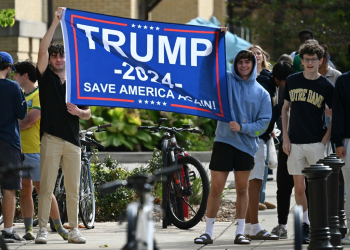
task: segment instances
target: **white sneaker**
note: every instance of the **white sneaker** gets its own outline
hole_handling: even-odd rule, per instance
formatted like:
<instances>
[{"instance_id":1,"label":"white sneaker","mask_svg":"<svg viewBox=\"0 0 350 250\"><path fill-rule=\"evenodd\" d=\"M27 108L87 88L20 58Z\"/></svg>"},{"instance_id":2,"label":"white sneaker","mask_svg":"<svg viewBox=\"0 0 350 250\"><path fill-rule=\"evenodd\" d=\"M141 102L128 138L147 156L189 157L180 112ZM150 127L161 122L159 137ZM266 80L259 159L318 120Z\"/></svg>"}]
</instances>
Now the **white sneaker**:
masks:
<instances>
[{"instance_id":1,"label":"white sneaker","mask_svg":"<svg viewBox=\"0 0 350 250\"><path fill-rule=\"evenodd\" d=\"M350 230L341 241L341 244L344 245L350 245Z\"/></svg>"},{"instance_id":2,"label":"white sneaker","mask_svg":"<svg viewBox=\"0 0 350 250\"><path fill-rule=\"evenodd\" d=\"M86 243L86 239L83 237L78 229L79 228L72 228L74 229L70 231L68 237L68 242L71 243L85 244Z\"/></svg>"},{"instance_id":3,"label":"white sneaker","mask_svg":"<svg viewBox=\"0 0 350 250\"><path fill-rule=\"evenodd\" d=\"M37 244L45 244L47 243L48 233L45 227L40 227L35 240L36 245Z\"/></svg>"},{"instance_id":4,"label":"white sneaker","mask_svg":"<svg viewBox=\"0 0 350 250\"><path fill-rule=\"evenodd\" d=\"M235 185L235 181L233 181L226 187L229 189L235 189L236 188Z\"/></svg>"}]
</instances>

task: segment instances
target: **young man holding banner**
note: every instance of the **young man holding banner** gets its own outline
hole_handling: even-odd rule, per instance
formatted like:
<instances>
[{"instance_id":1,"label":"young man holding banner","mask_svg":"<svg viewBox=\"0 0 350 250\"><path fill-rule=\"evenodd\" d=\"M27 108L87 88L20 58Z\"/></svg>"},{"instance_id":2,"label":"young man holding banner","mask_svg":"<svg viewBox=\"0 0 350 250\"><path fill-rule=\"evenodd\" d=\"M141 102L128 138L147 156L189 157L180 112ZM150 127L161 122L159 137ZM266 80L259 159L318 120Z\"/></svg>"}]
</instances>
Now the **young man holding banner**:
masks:
<instances>
[{"instance_id":1,"label":"young man holding banner","mask_svg":"<svg viewBox=\"0 0 350 250\"><path fill-rule=\"evenodd\" d=\"M80 233L78 229L78 211L81 156L79 133L79 118L84 119L89 119L91 115L90 107L79 107L71 103L65 103L66 93L66 80L65 57L64 48L62 44L50 44L55 30L62 17L63 8L58 8L54 15L54 19L51 26L40 43L37 67L37 74L40 91L39 93L41 106L41 125L40 129L41 141L40 164L41 186L38 211L39 221L39 229L35 243L46 244L48 235L46 228L48 222L51 204L52 195L56 179L59 166L61 164L65 178L64 182L67 193L67 206L70 231L68 237L68 243L86 243L85 239Z\"/></svg>"},{"instance_id":2,"label":"young man holding banner","mask_svg":"<svg viewBox=\"0 0 350 250\"><path fill-rule=\"evenodd\" d=\"M270 97L268 93L260 84L256 82L257 68L257 63L254 55L251 51L243 50L237 54L232 67L232 72L227 72L227 87L232 119L234 120L229 123L218 121L215 140L210 164L211 176L211 188L207 205L206 232L193 241L197 244L212 244L213 227L220 204L221 197L229 172L234 170L237 195L236 209L238 225L236 231L235 244L250 244L250 240L244 235L244 228L248 202L248 181L250 173L254 166L254 155L258 149L259 141L258 136L264 133L268 126L272 114Z\"/></svg>"}]
</instances>

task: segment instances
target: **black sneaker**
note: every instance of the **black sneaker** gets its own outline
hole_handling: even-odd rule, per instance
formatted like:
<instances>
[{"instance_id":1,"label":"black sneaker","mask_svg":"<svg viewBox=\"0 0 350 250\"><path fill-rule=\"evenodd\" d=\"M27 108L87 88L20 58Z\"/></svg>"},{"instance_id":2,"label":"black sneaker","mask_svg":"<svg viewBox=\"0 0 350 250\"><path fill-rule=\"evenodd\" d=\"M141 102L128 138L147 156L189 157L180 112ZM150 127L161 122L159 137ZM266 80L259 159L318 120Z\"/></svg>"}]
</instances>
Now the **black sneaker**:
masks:
<instances>
[{"instance_id":1,"label":"black sneaker","mask_svg":"<svg viewBox=\"0 0 350 250\"><path fill-rule=\"evenodd\" d=\"M14 230L12 233L8 233L4 230L2 230L2 236L4 239L6 243L16 243L25 242L26 240L22 238L20 238L20 237Z\"/></svg>"},{"instance_id":2,"label":"black sneaker","mask_svg":"<svg viewBox=\"0 0 350 250\"><path fill-rule=\"evenodd\" d=\"M35 236L32 234L34 233L28 232L22 237L26 240L35 240Z\"/></svg>"},{"instance_id":3,"label":"black sneaker","mask_svg":"<svg viewBox=\"0 0 350 250\"><path fill-rule=\"evenodd\" d=\"M308 244L310 243L309 236L310 230L310 226L308 224L304 223L303 224L303 234L302 243L304 244Z\"/></svg>"}]
</instances>

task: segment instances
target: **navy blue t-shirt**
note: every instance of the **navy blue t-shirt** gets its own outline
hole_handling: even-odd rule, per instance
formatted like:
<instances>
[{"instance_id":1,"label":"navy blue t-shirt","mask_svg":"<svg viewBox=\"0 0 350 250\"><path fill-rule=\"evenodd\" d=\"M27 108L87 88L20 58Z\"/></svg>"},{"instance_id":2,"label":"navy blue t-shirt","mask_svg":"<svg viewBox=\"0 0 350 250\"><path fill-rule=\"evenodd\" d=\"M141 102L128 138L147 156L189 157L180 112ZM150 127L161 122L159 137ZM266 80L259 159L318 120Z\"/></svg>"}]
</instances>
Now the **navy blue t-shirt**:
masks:
<instances>
[{"instance_id":1,"label":"navy blue t-shirt","mask_svg":"<svg viewBox=\"0 0 350 250\"><path fill-rule=\"evenodd\" d=\"M0 79L0 105L1 109L0 114L0 139L21 150L20 136L20 132L18 123L18 119L23 120L27 113L27 105L25 97L18 83L14 81L7 79Z\"/></svg>"},{"instance_id":2,"label":"navy blue t-shirt","mask_svg":"<svg viewBox=\"0 0 350 250\"><path fill-rule=\"evenodd\" d=\"M291 108L289 124L289 135L291 143L296 144L307 144L321 142L327 130L325 123L325 105L326 103L331 110L332 106L332 100L334 88L332 83L322 75L317 80L309 80L304 77L303 72L299 72L289 76L286 80L284 92L284 99L291 103Z\"/></svg>"}]
</instances>

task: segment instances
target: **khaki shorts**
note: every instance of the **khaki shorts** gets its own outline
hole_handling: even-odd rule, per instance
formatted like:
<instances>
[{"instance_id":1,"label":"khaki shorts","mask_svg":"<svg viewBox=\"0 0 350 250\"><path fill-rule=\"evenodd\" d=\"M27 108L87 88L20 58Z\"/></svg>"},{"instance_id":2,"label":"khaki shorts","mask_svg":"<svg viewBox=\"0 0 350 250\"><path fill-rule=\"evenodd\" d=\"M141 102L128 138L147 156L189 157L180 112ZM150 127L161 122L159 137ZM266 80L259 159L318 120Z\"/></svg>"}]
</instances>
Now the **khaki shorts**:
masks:
<instances>
[{"instance_id":1,"label":"khaki shorts","mask_svg":"<svg viewBox=\"0 0 350 250\"><path fill-rule=\"evenodd\" d=\"M320 160L325 158L325 147L320 141L319 143L305 144L291 144L291 151L287 161L288 171L290 175L303 175L302 171L305 167L309 167L312 164L316 164L316 162Z\"/></svg>"}]
</instances>

